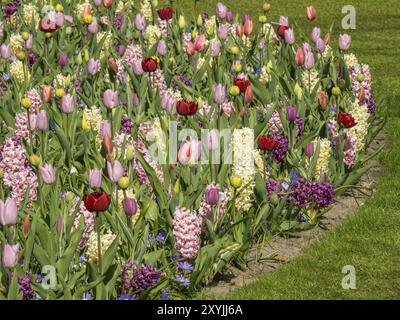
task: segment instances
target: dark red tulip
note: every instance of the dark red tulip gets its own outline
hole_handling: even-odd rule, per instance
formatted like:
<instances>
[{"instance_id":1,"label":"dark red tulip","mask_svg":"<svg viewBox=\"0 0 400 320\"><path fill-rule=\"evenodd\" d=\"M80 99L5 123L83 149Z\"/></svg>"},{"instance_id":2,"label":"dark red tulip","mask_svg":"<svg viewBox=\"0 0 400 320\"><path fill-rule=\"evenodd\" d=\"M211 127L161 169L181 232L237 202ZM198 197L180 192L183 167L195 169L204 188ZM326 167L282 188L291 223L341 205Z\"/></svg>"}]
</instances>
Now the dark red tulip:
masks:
<instances>
[{"instance_id":1,"label":"dark red tulip","mask_svg":"<svg viewBox=\"0 0 400 320\"><path fill-rule=\"evenodd\" d=\"M194 115L197 111L198 110L198 106L197 102L189 101L185 100L181 100L177 102L176 107L177 113L184 116Z\"/></svg>"},{"instance_id":2,"label":"dark red tulip","mask_svg":"<svg viewBox=\"0 0 400 320\"><path fill-rule=\"evenodd\" d=\"M338 121L343 127L348 128L354 127L357 123L351 114L347 113L340 112L338 115Z\"/></svg>"},{"instance_id":3,"label":"dark red tulip","mask_svg":"<svg viewBox=\"0 0 400 320\"><path fill-rule=\"evenodd\" d=\"M161 20L170 20L173 16L174 12L173 8L168 6L169 7L162 8L157 11L158 15Z\"/></svg>"},{"instance_id":4,"label":"dark red tulip","mask_svg":"<svg viewBox=\"0 0 400 320\"><path fill-rule=\"evenodd\" d=\"M93 192L91 193L83 196L83 198L84 204L87 210L91 212L102 212L107 210L110 204L111 200L111 195L105 192Z\"/></svg>"},{"instance_id":5,"label":"dark red tulip","mask_svg":"<svg viewBox=\"0 0 400 320\"><path fill-rule=\"evenodd\" d=\"M157 60L156 60L152 58L146 58L144 59L143 59L141 64L142 66L143 71L148 72L154 72L157 68L157 64L158 66Z\"/></svg>"},{"instance_id":6,"label":"dark red tulip","mask_svg":"<svg viewBox=\"0 0 400 320\"><path fill-rule=\"evenodd\" d=\"M287 26L281 25L280 25L277 30L279 32L277 32L279 36L279 37L284 38L285 36L285 32L288 28Z\"/></svg>"},{"instance_id":7,"label":"dark red tulip","mask_svg":"<svg viewBox=\"0 0 400 320\"><path fill-rule=\"evenodd\" d=\"M259 137L257 141L258 147L262 150L267 151L271 151L275 149L278 143L276 140L266 135L263 135Z\"/></svg>"},{"instance_id":8,"label":"dark red tulip","mask_svg":"<svg viewBox=\"0 0 400 320\"><path fill-rule=\"evenodd\" d=\"M241 93L245 93L247 89L250 85L250 81L249 80L241 79L237 79L234 81L234 85L238 87L239 87L239 88L241 92Z\"/></svg>"}]
</instances>

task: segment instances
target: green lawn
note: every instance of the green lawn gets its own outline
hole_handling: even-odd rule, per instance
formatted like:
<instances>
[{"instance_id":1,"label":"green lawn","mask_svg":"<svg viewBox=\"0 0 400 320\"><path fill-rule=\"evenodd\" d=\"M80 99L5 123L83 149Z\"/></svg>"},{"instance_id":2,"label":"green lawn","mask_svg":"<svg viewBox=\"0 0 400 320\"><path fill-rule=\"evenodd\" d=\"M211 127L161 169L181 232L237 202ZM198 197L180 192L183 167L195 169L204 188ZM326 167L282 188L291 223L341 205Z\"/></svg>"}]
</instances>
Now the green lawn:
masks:
<instances>
[{"instance_id":1,"label":"green lawn","mask_svg":"<svg viewBox=\"0 0 400 320\"><path fill-rule=\"evenodd\" d=\"M398 143L400 136L400 83L399 79L400 35L400 8L398 0L342 0L338 1L314 0L270 0L272 7L270 20L276 21L279 15L288 15L291 22L297 22L304 30L311 29L315 24L326 30L334 23L334 33L332 39L336 39L338 34L346 31L341 29L341 6L351 4L355 7L357 15L357 28L348 32L353 36L352 49L361 62L370 64L374 82L374 86L378 99L385 98L381 112L389 115L387 128L392 144L379 157L384 168L375 195L342 225L306 250L300 257L282 266L278 271L261 276L257 281L226 296L216 298L242 299L400 299L400 222L399 185L400 177L400 147ZM227 2L234 13L250 13L256 21L262 12L263 1L248 0ZM344 265L353 265L356 269L356 290L343 290L341 284L343 275L341 271ZM203 0L198 2L196 12L213 11L217 1ZM317 20L311 24L304 18L306 5L314 5L317 10ZM187 15L193 13L193 1L189 0L178 1Z\"/></svg>"}]
</instances>

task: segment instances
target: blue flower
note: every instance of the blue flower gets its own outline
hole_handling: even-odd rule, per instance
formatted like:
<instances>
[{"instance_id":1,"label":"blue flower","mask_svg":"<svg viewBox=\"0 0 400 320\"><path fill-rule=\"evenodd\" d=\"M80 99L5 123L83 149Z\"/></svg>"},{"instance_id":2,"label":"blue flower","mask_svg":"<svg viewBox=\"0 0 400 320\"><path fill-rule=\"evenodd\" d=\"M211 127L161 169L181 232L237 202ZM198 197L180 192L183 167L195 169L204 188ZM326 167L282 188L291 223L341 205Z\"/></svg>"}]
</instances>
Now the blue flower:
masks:
<instances>
[{"instance_id":1,"label":"blue flower","mask_svg":"<svg viewBox=\"0 0 400 320\"><path fill-rule=\"evenodd\" d=\"M10 78L10 73L6 72L7 73L3 73L3 77L2 77L4 81L8 81Z\"/></svg>"},{"instance_id":2,"label":"blue flower","mask_svg":"<svg viewBox=\"0 0 400 320\"><path fill-rule=\"evenodd\" d=\"M167 232L163 231L164 232L161 232L157 235L156 240L159 243L165 240L166 236L167 236Z\"/></svg>"},{"instance_id":3,"label":"blue flower","mask_svg":"<svg viewBox=\"0 0 400 320\"><path fill-rule=\"evenodd\" d=\"M292 169L290 173L290 188L293 188L296 184L299 178L298 172L296 170Z\"/></svg>"},{"instance_id":4,"label":"blue flower","mask_svg":"<svg viewBox=\"0 0 400 320\"><path fill-rule=\"evenodd\" d=\"M190 284L190 279L181 275L176 275L174 278L174 280L180 283L180 286L184 287L188 287Z\"/></svg>"},{"instance_id":5,"label":"blue flower","mask_svg":"<svg viewBox=\"0 0 400 320\"><path fill-rule=\"evenodd\" d=\"M177 266L180 272L186 271L187 272L192 272L193 270L193 266L189 263L185 261L181 262L179 262L178 261Z\"/></svg>"},{"instance_id":6,"label":"blue flower","mask_svg":"<svg viewBox=\"0 0 400 320\"><path fill-rule=\"evenodd\" d=\"M137 300L137 297L135 295L127 294L123 294L121 295L116 299L119 300Z\"/></svg>"},{"instance_id":7,"label":"blue flower","mask_svg":"<svg viewBox=\"0 0 400 320\"><path fill-rule=\"evenodd\" d=\"M93 300L93 296L88 292L86 294L85 292L82 296L82 300Z\"/></svg>"},{"instance_id":8,"label":"blue flower","mask_svg":"<svg viewBox=\"0 0 400 320\"><path fill-rule=\"evenodd\" d=\"M161 300L168 300L169 296L168 298L168 294L165 289L162 289L161 292Z\"/></svg>"}]
</instances>

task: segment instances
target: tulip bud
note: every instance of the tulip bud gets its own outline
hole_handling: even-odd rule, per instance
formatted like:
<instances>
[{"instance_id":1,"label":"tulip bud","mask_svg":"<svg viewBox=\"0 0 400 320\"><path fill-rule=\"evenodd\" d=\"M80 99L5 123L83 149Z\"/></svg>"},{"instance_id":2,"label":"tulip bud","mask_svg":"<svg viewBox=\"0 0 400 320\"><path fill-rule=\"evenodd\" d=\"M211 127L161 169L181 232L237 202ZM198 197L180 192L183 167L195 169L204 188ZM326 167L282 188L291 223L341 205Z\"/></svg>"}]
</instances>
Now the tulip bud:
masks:
<instances>
[{"instance_id":1,"label":"tulip bud","mask_svg":"<svg viewBox=\"0 0 400 320\"><path fill-rule=\"evenodd\" d=\"M16 56L18 59L22 61L25 60L26 56L26 53L24 51L20 50L16 51Z\"/></svg>"},{"instance_id":2,"label":"tulip bud","mask_svg":"<svg viewBox=\"0 0 400 320\"><path fill-rule=\"evenodd\" d=\"M341 89L338 87L336 86L332 88L332 94L335 96L339 96L341 93Z\"/></svg>"},{"instance_id":3,"label":"tulip bud","mask_svg":"<svg viewBox=\"0 0 400 320\"><path fill-rule=\"evenodd\" d=\"M260 16L259 17L259 22L263 24L267 22L267 16L263 15L262 15Z\"/></svg>"},{"instance_id":4,"label":"tulip bud","mask_svg":"<svg viewBox=\"0 0 400 320\"><path fill-rule=\"evenodd\" d=\"M236 46L232 46L230 49L231 54L236 55L239 53L239 48Z\"/></svg>"},{"instance_id":5,"label":"tulip bud","mask_svg":"<svg viewBox=\"0 0 400 320\"><path fill-rule=\"evenodd\" d=\"M312 6L310 6L306 8L306 16L309 21L313 21L316 17L316 9Z\"/></svg>"},{"instance_id":6,"label":"tulip bud","mask_svg":"<svg viewBox=\"0 0 400 320\"><path fill-rule=\"evenodd\" d=\"M113 152L113 145L110 136L107 134L105 134L103 138L103 148L106 154L111 155Z\"/></svg>"},{"instance_id":7,"label":"tulip bud","mask_svg":"<svg viewBox=\"0 0 400 320\"><path fill-rule=\"evenodd\" d=\"M36 154L32 154L29 158L29 161L32 166L37 167L41 165L42 161L41 156Z\"/></svg>"},{"instance_id":8,"label":"tulip bud","mask_svg":"<svg viewBox=\"0 0 400 320\"><path fill-rule=\"evenodd\" d=\"M242 70L242 65L239 63L235 63L233 67L234 72L236 73L240 73Z\"/></svg>"},{"instance_id":9,"label":"tulip bud","mask_svg":"<svg viewBox=\"0 0 400 320\"><path fill-rule=\"evenodd\" d=\"M358 74L356 78L359 83L360 81L360 83L364 81L365 79L365 75L360 73L361 74Z\"/></svg>"},{"instance_id":10,"label":"tulip bud","mask_svg":"<svg viewBox=\"0 0 400 320\"><path fill-rule=\"evenodd\" d=\"M314 144L312 143L308 143L306 146L306 155L309 159L310 158L313 156L314 152Z\"/></svg>"},{"instance_id":11,"label":"tulip bud","mask_svg":"<svg viewBox=\"0 0 400 320\"><path fill-rule=\"evenodd\" d=\"M295 61L296 65L300 65L299 66L304 64L305 58L304 51L301 47L299 48L298 48L296 52Z\"/></svg>"},{"instance_id":12,"label":"tulip bud","mask_svg":"<svg viewBox=\"0 0 400 320\"><path fill-rule=\"evenodd\" d=\"M302 100L303 94L301 89L297 82L296 83L294 89L294 93L295 93L298 100Z\"/></svg>"},{"instance_id":13,"label":"tulip bud","mask_svg":"<svg viewBox=\"0 0 400 320\"><path fill-rule=\"evenodd\" d=\"M318 95L318 99L319 105L321 109L322 110L326 110L326 108L328 104L328 94L325 92L319 92Z\"/></svg>"},{"instance_id":14,"label":"tulip bud","mask_svg":"<svg viewBox=\"0 0 400 320\"><path fill-rule=\"evenodd\" d=\"M22 35L23 40L27 41L29 39L30 35L28 32L22 32L21 37Z\"/></svg>"},{"instance_id":15,"label":"tulip bud","mask_svg":"<svg viewBox=\"0 0 400 320\"><path fill-rule=\"evenodd\" d=\"M231 86L229 90L229 93L233 96L238 96L240 93L240 89L239 87L234 85L235 86Z\"/></svg>"},{"instance_id":16,"label":"tulip bud","mask_svg":"<svg viewBox=\"0 0 400 320\"><path fill-rule=\"evenodd\" d=\"M218 203L219 197L219 189L215 187L211 187L206 190L205 197L205 201L208 205L213 206L214 206Z\"/></svg>"},{"instance_id":17,"label":"tulip bud","mask_svg":"<svg viewBox=\"0 0 400 320\"><path fill-rule=\"evenodd\" d=\"M270 4L266 2L266 3L263 4L263 9L266 13L267 12L270 10L271 6Z\"/></svg>"},{"instance_id":18,"label":"tulip bud","mask_svg":"<svg viewBox=\"0 0 400 320\"><path fill-rule=\"evenodd\" d=\"M62 12L63 11L63 7L62 4L58 3L55 7L56 12Z\"/></svg>"},{"instance_id":19,"label":"tulip bud","mask_svg":"<svg viewBox=\"0 0 400 320\"><path fill-rule=\"evenodd\" d=\"M246 103L250 103L253 99L253 90L251 85L249 85L246 90L245 93L244 100Z\"/></svg>"},{"instance_id":20,"label":"tulip bud","mask_svg":"<svg viewBox=\"0 0 400 320\"><path fill-rule=\"evenodd\" d=\"M44 101L48 103L51 101L52 88L49 86L45 85L42 90L42 96Z\"/></svg>"},{"instance_id":21,"label":"tulip bud","mask_svg":"<svg viewBox=\"0 0 400 320\"><path fill-rule=\"evenodd\" d=\"M82 116L82 121L81 125L83 130L85 131L89 131L90 129L87 123L87 121L85 115Z\"/></svg>"},{"instance_id":22,"label":"tulip bud","mask_svg":"<svg viewBox=\"0 0 400 320\"><path fill-rule=\"evenodd\" d=\"M230 180L230 183L233 188L237 189L241 187L242 183L242 179L238 176L232 176Z\"/></svg>"},{"instance_id":23,"label":"tulip bud","mask_svg":"<svg viewBox=\"0 0 400 320\"><path fill-rule=\"evenodd\" d=\"M248 36L252 33L253 29L253 25L252 20L249 19L244 23L243 32L246 36Z\"/></svg>"},{"instance_id":24,"label":"tulip bud","mask_svg":"<svg viewBox=\"0 0 400 320\"><path fill-rule=\"evenodd\" d=\"M125 176L118 178L118 186L123 190L127 189L129 186L129 182L130 184L129 178Z\"/></svg>"},{"instance_id":25,"label":"tulip bud","mask_svg":"<svg viewBox=\"0 0 400 320\"><path fill-rule=\"evenodd\" d=\"M28 215L26 216L25 216L22 227L22 231L25 237L29 232L30 230L30 216Z\"/></svg>"},{"instance_id":26,"label":"tulip bud","mask_svg":"<svg viewBox=\"0 0 400 320\"><path fill-rule=\"evenodd\" d=\"M60 233L62 232L63 222L63 220L61 215L60 213L57 219L56 225L56 229L59 234Z\"/></svg>"},{"instance_id":27,"label":"tulip bud","mask_svg":"<svg viewBox=\"0 0 400 320\"><path fill-rule=\"evenodd\" d=\"M64 96L65 94L65 90L62 88L57 88L55 92L56 97L60 98Z\"/></svg>"},{"instance_id":28,"label":"tulip bud","mask_svg":"<svg viewBox=\"0 0 400 320\"><path fill-rule=\"evenodd\" d=\"M240 37L244 36L243 35L243 28L239 23L236 27L236 34Z\"/></svg>"},{"instance_id":29,"label":"tulip bud","mask_svg":"<svg viewBox=\"0 0 400 320\"><path fill-rule=\"evenodd\" d=\"M124 201L124 211L127 216L130 217L136 214L137 210L137 203L135 199L133 198L125 198Z\"/></svg>"},{"instance_id":30,"label":"tulip bud","mask_svg":"<svg viewBox=\"0 0 400 320\"><path fill-rule=\"evenodd\" d=\"M24 97L26 98L22 98L21 101L21 106L24 108L28 109L32 104L32 100L30 98Z\"/></svg>"},{"instance_id":31,"label":"tulip bud","mask_svg":"<svg viewBox=\"0 0 400 320\"><path fill-rule=\"evenodd\" d=\"M82 62L82 58L81 54L79 54L75 56L75 64L80 65L81 65L83 61Z\"/></svg>"},{"instance_id":32,"label":"tulip bud","mask_svg":"<svg viewBox=\"0 0 400 320\"><path fill-rule=\"evenodd\" d=\"M132 161L134 158L134 148L133 146L129 144L126 149L126 160L128 161Z\"/></svg>"},{"instance_id":33,"label":"tulip bud","mask_svg":"<svg viewBox=\"0 0 400 320\"><path fill-rule=\"evenodd\" d=\"M178 25L180 29L184 29L186 27L186 23L185 18L182 14L179 18L178 23Z\"/></svg>"},{"instance_id":34,"label":"tulip bud","mask_svg":"<svg viewBox=\"0 0 400 320\"><path fill-rule=\"evenodd\" d=\"M202 26L203 22L202 16L200 15L198 15L197 22L197 24L199 27Z\"/></svg>"},{"instance_id":35,"label":"tulip bud","mask_svg":"<svg viewBox=\"0 0 400 320\"><path fill-rule=\"evenodd\" d=\"M19 245L12 245L6 244L3 249L2 261L3 263L4 268L13 268L17 265L18 261L18 257Z\"/></svg>"},{"instance_id":36,"label":"tulip bud","mask_svg":"<svg viewBox=\"0 0 400 320\"><path fill-rule=\"evenodd\" d=\"M17 223L18 217L18 212L17 205L14 199L13 198L9 198L4 203L0 198L0 224L4 226L9 226L14 225Z\"/></svg>"}]
</instances>

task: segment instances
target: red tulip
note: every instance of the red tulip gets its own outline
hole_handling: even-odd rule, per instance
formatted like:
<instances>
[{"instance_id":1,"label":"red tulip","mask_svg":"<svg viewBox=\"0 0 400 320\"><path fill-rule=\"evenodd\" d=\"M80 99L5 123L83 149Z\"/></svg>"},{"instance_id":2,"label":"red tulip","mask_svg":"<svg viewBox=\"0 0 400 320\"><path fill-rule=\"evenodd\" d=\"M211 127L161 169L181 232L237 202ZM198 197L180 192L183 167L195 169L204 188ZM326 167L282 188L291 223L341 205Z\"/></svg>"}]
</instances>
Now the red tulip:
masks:
<instances>
[{"instance_id":1,"label":"red tulip","mask_svg":"<svg viewBox=\"0 0 400 320\"><path fill-rule=\"evenodd\" d=\"M341 125L346 128L349 128L354 127L357 123L351 114L347 113L340 112L338 115L338 120Z\"/></svg>"},{"instance_id":2,"label":"red tulip","mask_svg":"<svg viewBox=\"0 0 400 320\"><path fill-rule=\"evenodd\" d=\"M312 6L310 6L306 8L306 15L308 20L313 21L316 17L316 9Z\"/></svg>"},{"instance_id":3,"label":"red tulip","mask_svg":"<svg viewBox=\"0 0 400 320\"><path fill-rule=\"evenodd\" d=\"M262 150L267 151L271 151L275 149L278 143L276 140L266 135L263 135L259 137L257 141L258 147Z\"/></svg>"},{"instance_id":4,"label":"red tulip","mask_svg":"<svg viewBox=\"0 0 400 320\"><path fill-rule=\"evenodd\" d=\"M250 85L250 81L249 80L241 79L237 79L234 81L234 85L238 87L239 87L240 91L243 93L245 93L247 89Z\"/></svg>"},{"instance_id":5,"label":"red tulip","mask_svg":"<svg viewBox=\"0 0 400 320\"><path fill-rule=\"evenodd\" d=\"M194 115L197 112L198 108L198 104L195 102L193 102L185 100L181 100L177 102L176 107L177 113L184 116Z\"/></svg>"},{"instance_id":6,"label":"red tulip","mask_svg":"<svg viewBox=\"0 0 400 320\"><path fill-rule=\"evenodd\" d=\"M252 33L253 27L253 25L252 20L249 19L244 23L243 32L246 36L248 36Z\"/></svg>"},{"instance_id":7,"label":"red tulip","mask_svg":"<svg viewBox=\"0 0 400 320\"><path fill-rule=\"evenodd\" d=\"M278 32L279 37L284 38L285 36L285 32L288 28L287 26L281 25L278 28L277 32Z\"/></svg>"},{"instance_id":8,"label":"red tulip","mask_svg":"<svg viewBox=\"0 0 400 320\"><path fill-rule=\"evenodd\" d=\"M93 192L91 193L83 196L83 198L84 204L87 210L91 212L102 212L107 210L109 206L111 201L111 197L108 193L104 192Z\"/></svg>"},{"instance_id":9,"label":"red tulip","mask_svg":"<svg viewBox=\"0 0 400 320\"><path fill-rule=\"evenodd\" d=\"M103 3L104 7L109 8L112 6L112 0L103 0Z\"/></svg>"},{"instance_id":10,"label":"red tulip","mask_svg":"<svg viewBox=\"0 0 400 320\"><path fill-rule=\"evenodd\" d=\"M158 63L157 62L155 59L151 58L146 58L142 60L142 67L143 71L148 72L154 72L157 68Z\"/></svg>"},{"instance_id":11,"label":"red tulip","mask_svg":"<svg viewBox=\"0 0 400 320\"><path fill-rule=\"evenodd\" d=\"M158 15L161 20L170 20L172 18L174 11L172 8L172 7L167 6L169 7L162 8L157 11Z\"/></svg>"},{"instance_id":12,"label":"red tulip","mask_svg":"<svg viewBox=\"0 0 400 320\"><path fill-rule=\"evenodd\" d=\"M301 47L299 48L298 48L296 53L295 60L296 65L303 65L305 61L305 58L304 51Z\"/></svg>"}]
</instances>

